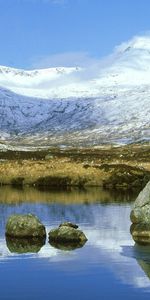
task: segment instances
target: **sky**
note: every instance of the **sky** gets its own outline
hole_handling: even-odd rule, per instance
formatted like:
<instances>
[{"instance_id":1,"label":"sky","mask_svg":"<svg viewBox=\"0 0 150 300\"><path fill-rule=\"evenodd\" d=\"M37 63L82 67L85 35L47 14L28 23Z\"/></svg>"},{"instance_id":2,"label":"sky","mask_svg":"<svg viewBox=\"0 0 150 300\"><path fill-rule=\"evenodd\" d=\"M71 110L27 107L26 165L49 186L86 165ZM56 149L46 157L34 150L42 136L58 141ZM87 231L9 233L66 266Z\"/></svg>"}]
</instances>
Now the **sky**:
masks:
<instances>
[{"instance_id":1,"label":"sky","mask_svg":"<svg viewBox=\"0 0 150 300\"><path fill-rule=\"evenodd\" d=\"M131 38L136 35L141 35L150 31L150 19L149 15L150 9L150 0L144 0L140 1L134 0L127 0L123 1L119 0L0 0L0 65L8 66L27 69L55 67L56 66L70 66L85 65L96 61L108 55L113 51L114 47Z\"/></svg>"}]
</instances>

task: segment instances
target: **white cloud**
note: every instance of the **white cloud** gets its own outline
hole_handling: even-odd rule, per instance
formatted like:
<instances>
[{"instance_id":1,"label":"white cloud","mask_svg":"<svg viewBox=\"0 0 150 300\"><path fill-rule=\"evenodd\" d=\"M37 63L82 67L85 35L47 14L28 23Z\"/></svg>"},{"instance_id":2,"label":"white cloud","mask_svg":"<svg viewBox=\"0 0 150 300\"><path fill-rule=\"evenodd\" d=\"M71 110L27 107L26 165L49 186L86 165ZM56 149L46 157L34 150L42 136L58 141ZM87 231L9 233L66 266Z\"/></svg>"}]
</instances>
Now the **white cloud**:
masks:
<instances>
[{"instance_id":1,"label":"white cloud","mask_svg":"<svg viewBox=\"0 0 150 300\"><path fill-rule=\"evenodd\" d=\"M71 75L70 77L71 79L75 81L75 79L82 81L92 79L96 77L101 73L103 69L110 65L114 62L116 54L113 54L106 57L101 58L97 58L92 56L87 52L64 52L66 53L52 54L54 55L36 57L32 59L30 64L29 69L44 69L52 67L78 67L82 68L82 71L78 72L77 74L73 74L73 79Z\"/></svg>"},{"instance_id":2,"label":"white cloud","mask_svg":"<svg viewBox=\"0 0 150 300\"><path fill-rule=\"evenodd\" d=\"M31 64L32 66L32 68L39 68L58 67L72 67L77 66L84 67L95 64L98 62L98 59L94 58L95 57L90 56L88 52L65 52L63 53L55 54L47 56L40 56L33 59Z\"/></svg>"},{"instance_id":3,"label":"white cloud","mask_svg":"<svg viewBox=\"0 0 150 300\"><path fill-rule=\"evenodd\" d=\"M136 36L124 43L114 48L113 53L105 57L99 58L95 57L91 55L87 52L82 51L74 52L66 52L52 55L35 57L30 64L30 68L35 69L39 69L53 67L81 67L83 71L78 74L78 79L83 80L91 79L95 78L105 71L103 69L111 68L115 63L119 63L121 65L127 63L128 65L128 59L126 56L126 51L131 48L142 49L150 49L150 36L149 34L141 36ZM136 58L135 64L137 64L138 57L134 57ZM135 68L134 64L130 67Z\"/></svg>"}]
</instances>

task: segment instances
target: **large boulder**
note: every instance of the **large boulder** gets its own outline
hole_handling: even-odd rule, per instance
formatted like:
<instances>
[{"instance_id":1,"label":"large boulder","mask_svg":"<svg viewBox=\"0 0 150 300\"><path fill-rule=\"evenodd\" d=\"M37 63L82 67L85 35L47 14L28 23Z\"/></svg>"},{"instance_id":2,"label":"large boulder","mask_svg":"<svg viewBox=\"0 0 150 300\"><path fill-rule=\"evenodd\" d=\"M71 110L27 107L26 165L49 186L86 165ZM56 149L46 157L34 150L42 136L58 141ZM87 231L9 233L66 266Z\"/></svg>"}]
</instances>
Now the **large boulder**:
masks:
<instances>
[{"instance_id":1,"label":"large boulder","mask_svg":"<svg viewBox=\"0 0 150 300\"><path fill-rule=\"evenodd\" d=\"M130 218L132 223L131 228L131 233L135 242L143 244L150 244L150 182L149 182L139 195L136 200L134 204L133 208L131 212Z\"/></svg>"},{"instance_id":2,"label":"large boulder","mask_svg":"<svg viewBox=\"0 0 150 300\"><path fill-rule=\"evenodd\" d=\"M31 214L23 215L15 214L17 215L11 215L8 220L6 226L6 233L5 231L6 236L14 237L19 238L23 238L28 237L26 238L37 237L42 237L40 238L46 237L46 231L44 226L36 216Z\"/></svg>"},{"instance_id":3,"label":"large boulder","mask_svg":"<svg viewBox=\"0 0 150 300\"><path fill-rule=\"evenodd\" d=\"M53 229L49 232L49 242L52 243L50 244L55 243L55 245L59 244L75 244L77 249L77 245L80 244L83 246L83 244L87 241L87 237L85 235L81 230L77 229L78 227L78 226L69 222L66 222L62 224L57 228Z\"/></svg>"}]
</instances>

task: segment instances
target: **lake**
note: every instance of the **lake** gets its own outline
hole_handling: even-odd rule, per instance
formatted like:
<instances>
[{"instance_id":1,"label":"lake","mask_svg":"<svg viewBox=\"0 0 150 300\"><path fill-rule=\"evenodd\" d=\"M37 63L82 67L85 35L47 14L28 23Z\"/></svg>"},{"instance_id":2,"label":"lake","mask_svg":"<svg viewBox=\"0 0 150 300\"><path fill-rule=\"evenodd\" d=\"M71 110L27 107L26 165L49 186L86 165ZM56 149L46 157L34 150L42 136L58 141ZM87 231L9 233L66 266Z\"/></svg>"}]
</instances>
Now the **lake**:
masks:
<instances>
[{"instance_id":1,"label":"lake","mask_svg":"<svg viewBox=\"0 0 150 300\"><path fill-rule=\"evenodd\" d=\"M142 246L135 245L130 234L130 221L129 217L133 201L135 200L136 194L111 192L96 188L81 191L77 190L57 192L43 191L31 188L19 189L8 187L0 187L0 299L30 300L59 299L69 300L80 299L84 300L113 299L149 299L150 295L150 248ZM26 245L22 246L15 244L15 246L5 241L5 226L8 216L14 213L33 213L37 215L45 226L48 233L51 228L55 227L65 220L77 223L84 232L88 238L88 242L83 247L70 251L66 251L54 248L46 241L45 245L30 251L36 253L23 253L26 249Z\"/></svg>"}]
</instances>

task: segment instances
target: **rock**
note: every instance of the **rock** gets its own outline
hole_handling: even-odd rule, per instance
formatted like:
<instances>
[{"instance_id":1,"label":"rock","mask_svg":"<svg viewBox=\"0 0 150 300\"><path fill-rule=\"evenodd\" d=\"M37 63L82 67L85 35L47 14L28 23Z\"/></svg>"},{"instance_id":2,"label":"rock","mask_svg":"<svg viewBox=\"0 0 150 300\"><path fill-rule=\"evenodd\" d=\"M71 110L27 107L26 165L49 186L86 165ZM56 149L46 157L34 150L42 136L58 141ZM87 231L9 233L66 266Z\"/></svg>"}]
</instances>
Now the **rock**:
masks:
<instances>
[{"instance_id":1,"label":"rock","mask_svg":"<svg viewBox=\"0 0 150 300\"><path fill-rule=\"evenodd\" d=\"M46 231L44 226L36 216L31 214L25 215L21 215L17 214L9 217L9 218L6 225L6 233L5 231L6 236L14 237L18 238L33 237L46 237Z\"/></svg>"},{"instance_id":2,"label":"rock","mask_svg":"<svg viewBox=\"0 0 150 300\"><path fill-rule=\"evenodd\" d=\"M53 242L61 244L63 244L67 243L68 245L71 243L83 243L87 241L87 239L85 235L82 231L77 229L77 225L71 223L66 222L62 224L57 228L53 229L49 232L49 239L50 243Z\"/></svg>"},{"instance_id":3,"label":"rock","mask_svg":"<svg viewBox=\"0 0 150 300\"><path fill-rule=\"evenodd\" d=\"M136 200L134 204L133 210L131 211L130 218L132 223L130 230L134 241L140 244L150 244L150 182L149 182L139 195Z\"/></svg>"},{"instance_id":4,"label":"rock","mask_svg":"<svg viewBox=\"0 0 150 300\"><path fill-rule=\"evenodd\" d=\"M20 254L27 253L38 253L45 244L45 237L39 238L40 237L28 238L17 238L6 236L6 243L8 248L11 253L16 253Z\"/></svg>"},{"instance_id":5,"label":"rock","mask_svg":"<svg viewBox=\"0 0 150 300\"><path fill-rule=\"evenodd\" d=\"M145 223L150 224L150 181L142 191L141 191L134 204L133 209L131 212L130 219L131 217L131 222L134 224Z\"/></svg>"},{"instance_id":6,"label":"rock","mask_svg":"<svg viewBox=\"0 0 150 300\"><path fill-rule=\"evenodd\" d=\"M79 226L70 222L65 222L61 224L60 223L59 228L63 226L66 226L71 227L77 229L78 227Z\"/></svg>"}]
</instances>

